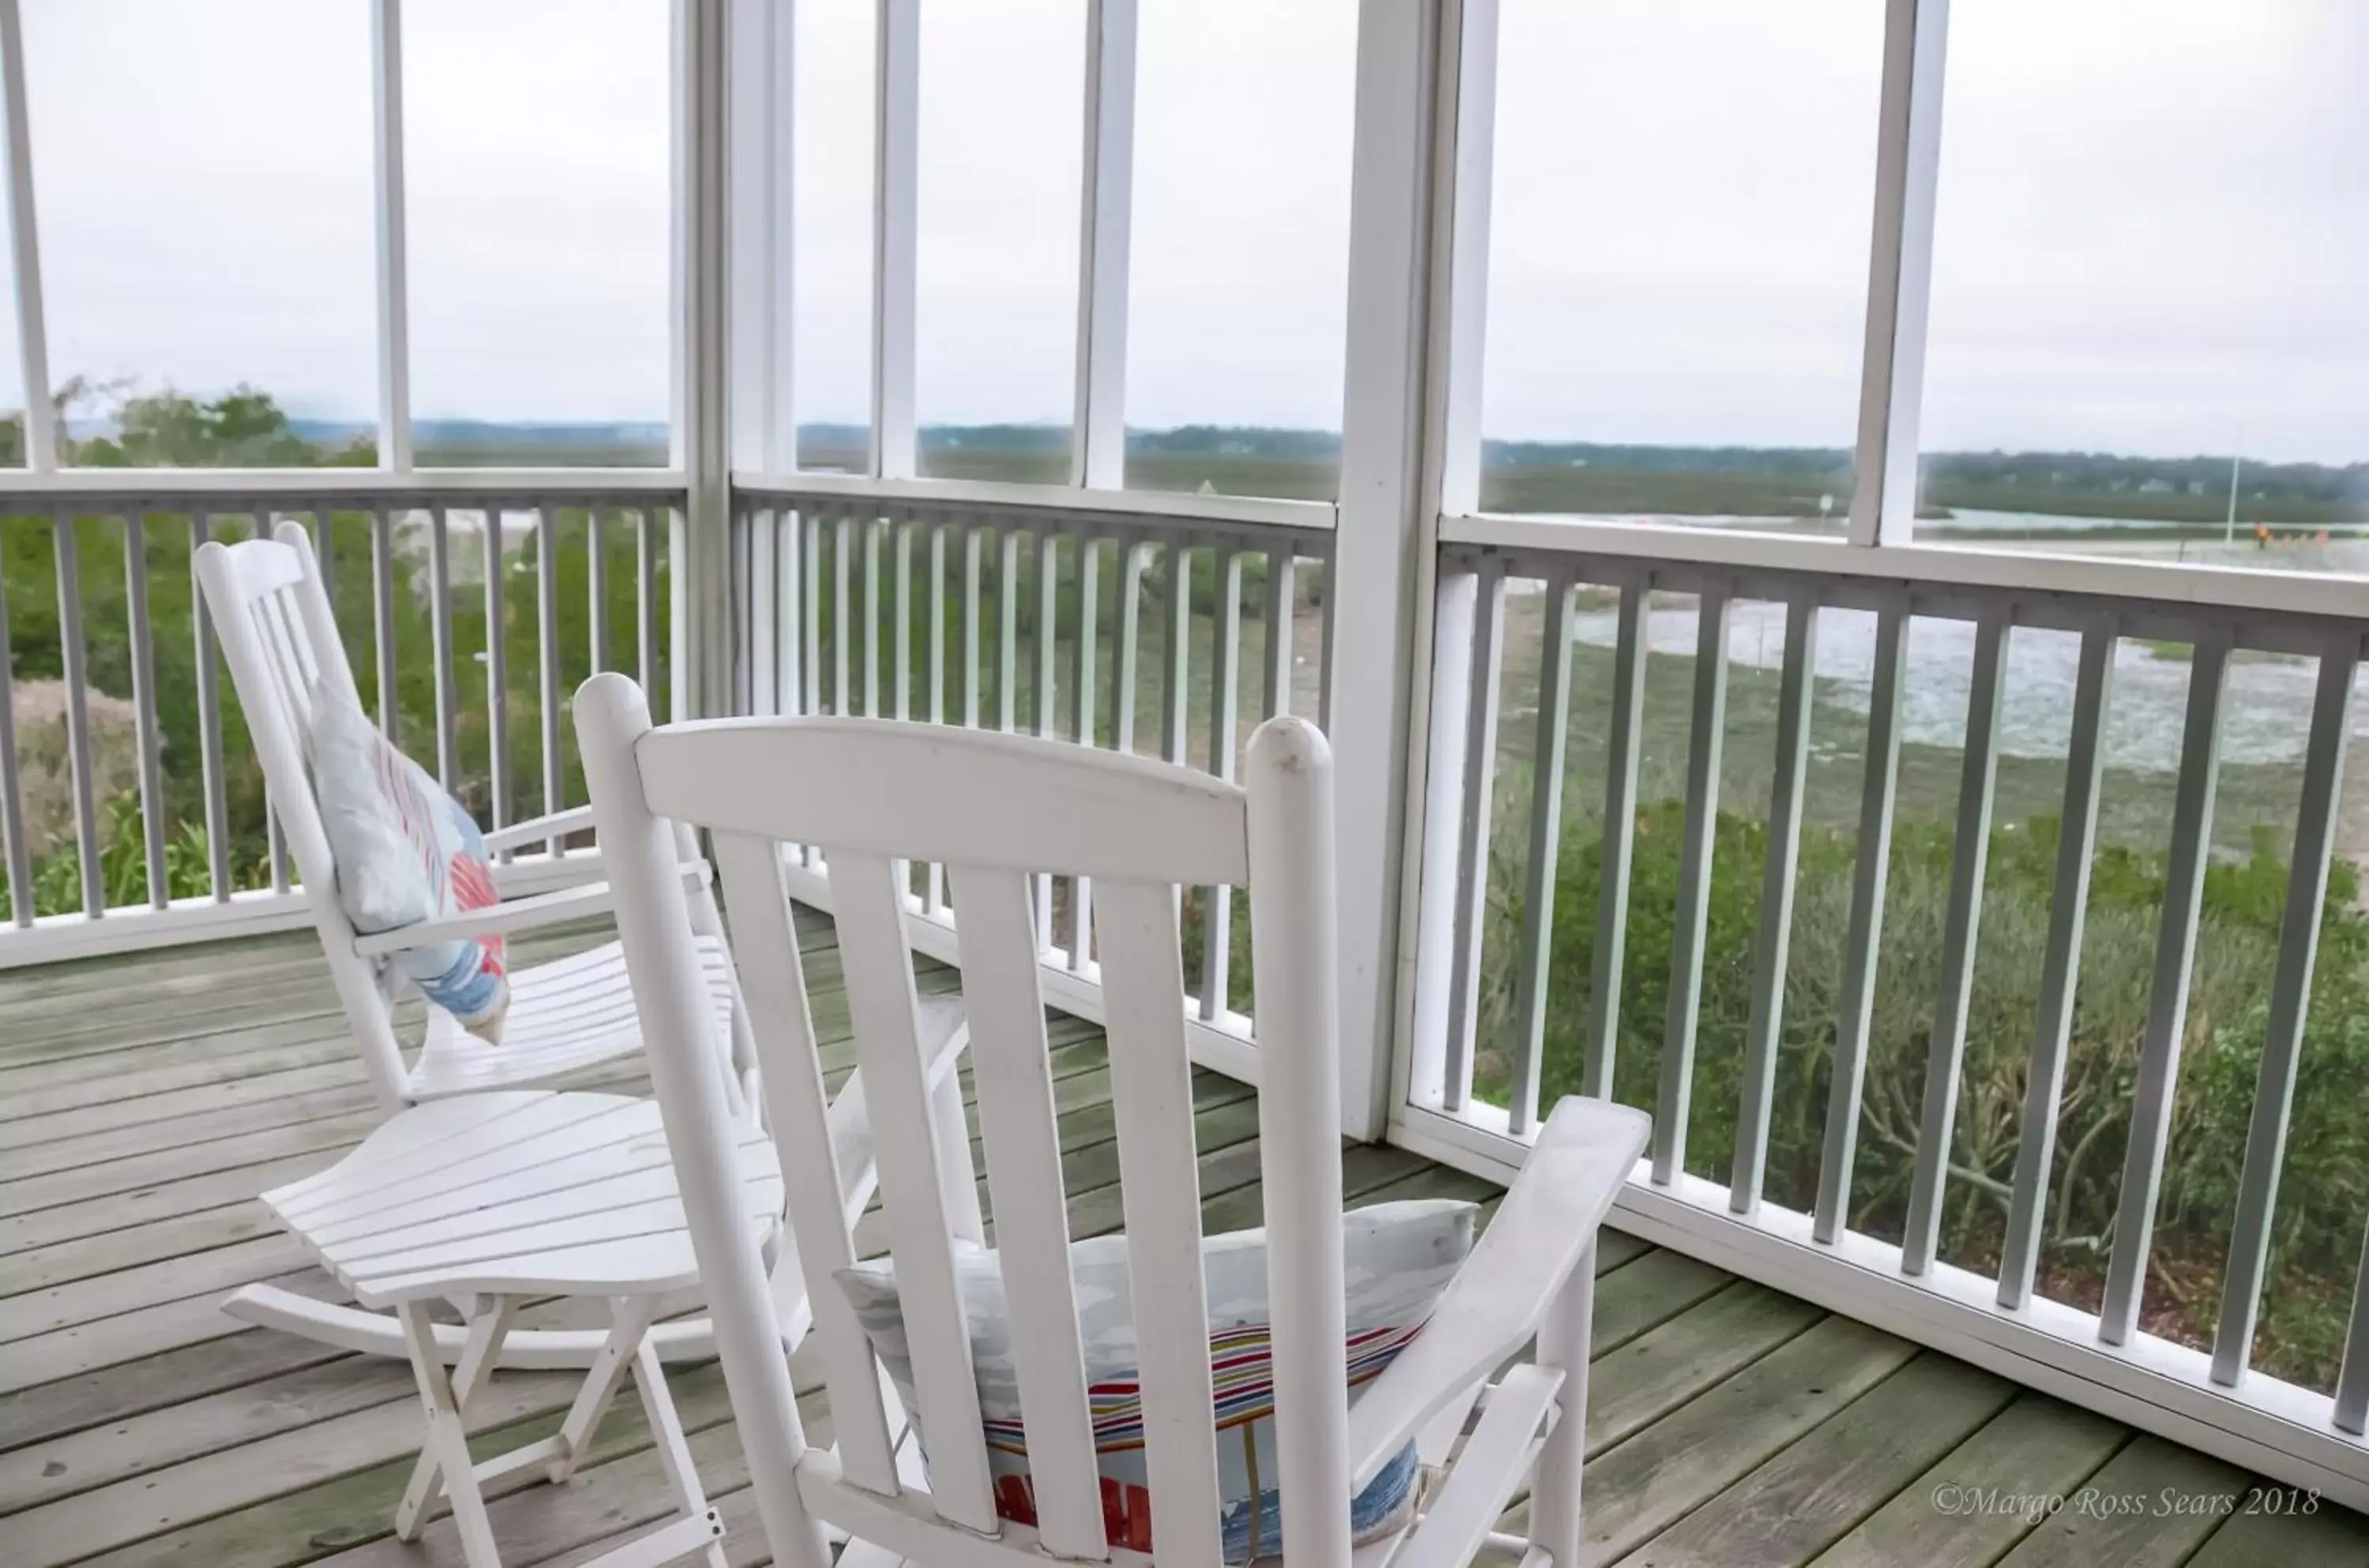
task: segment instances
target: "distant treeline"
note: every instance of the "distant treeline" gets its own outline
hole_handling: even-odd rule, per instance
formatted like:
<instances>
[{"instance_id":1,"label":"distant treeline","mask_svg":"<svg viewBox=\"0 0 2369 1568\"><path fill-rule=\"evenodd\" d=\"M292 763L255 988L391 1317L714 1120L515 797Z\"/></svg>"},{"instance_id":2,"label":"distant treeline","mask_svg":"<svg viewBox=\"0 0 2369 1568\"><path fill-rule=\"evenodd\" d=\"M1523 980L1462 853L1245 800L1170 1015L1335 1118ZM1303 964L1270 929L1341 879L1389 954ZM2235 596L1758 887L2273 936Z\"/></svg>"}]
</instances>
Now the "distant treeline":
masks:
<instances>
[{"instance_id":1,"label":"distant treeline","mask_svg":"<svg viewBox=\"0 0 2369 1568\"><path fill-rule=\"evenodd\" d=\"M2165 458L2089 452L1997 451L1926 453L1924 480L1937 505L1977 503L1948 498L1948 491L2017 489L2050 494L2214 497L2226 500L2231 475L2228 454ZM1489 441L1483 446L1483 465L1491 470L1600 467L1635 474L1730 474L1791 478L1848 491L1856 464L1853 452L1839 448ZM1279 462L1337 463L1341 443L1337 432L1265 427L1190 425L1163 429L1129 429L1127 450L1144 455L1210 454ZM2344 465L2245 460L2239 473L2239 499L2338 504L2369 500L2369 461ZM1068 426L1047 424L925 425L918 436L922 449L1036 453L1066 452L1071 436ZM814 423L800 427L801 448L863 450L868 435L862 426Z\"/></svg>"},{"instance_id":2,"label":"distant treeline","mask_svg":"<svg viewBox=\"0 0 2369 1568\"><path fill-rule=\"evenodd\" d=\"M1489 441L1482 446L1488 505L1496 509L1695 512L1817 517L1847 506L1856 459L1846 448ZM91 465L374 464L375 428L357 422L288 418L268 395L246 386L204 401L171 391L136 396L76 382L61 393L72 462ZM2191 525L2224 520L2231 502L2229 456L2147 457L2098 452L1998 451L1926 453L1922 463L1922 514L1940 519L1958 509L2043 512ZM1330 493L1341 450L1337 431L1198 424L1127 432L1131 484L1196 488L1205 469L1219 489L1281 495ZM414 428L422 462L432 466L551 463L634 465L665 462L669 433L655 423L420 419ZM2369 523L2369 461L2342 465L2242 461L2235 506L2239 521L2321 526ZM927 474L1058 481L1072 438L1069 426L1045 422L923 426L918 434ZM814 420L798 428L802 462L828 468L860 463L869 434L862 425ZM0 415L0 464L21 463L20 420Z\"/></svg>"}]
</instances>

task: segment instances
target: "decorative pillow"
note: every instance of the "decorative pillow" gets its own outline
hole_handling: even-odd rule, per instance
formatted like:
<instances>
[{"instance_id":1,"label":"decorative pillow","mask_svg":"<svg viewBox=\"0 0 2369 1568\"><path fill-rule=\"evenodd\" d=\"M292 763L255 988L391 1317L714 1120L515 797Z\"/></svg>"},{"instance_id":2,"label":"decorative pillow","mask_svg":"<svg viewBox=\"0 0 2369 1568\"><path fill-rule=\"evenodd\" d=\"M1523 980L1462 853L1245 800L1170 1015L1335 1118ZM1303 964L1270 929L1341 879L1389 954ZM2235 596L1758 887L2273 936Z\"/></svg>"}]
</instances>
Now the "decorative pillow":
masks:
<instances>
[{"instance_id":1,"label":"decorative pillow","mask_svg":"<svg viewBox=\"0 0 2369 1568\"><path fill-rule=\"evenodd\" d=\"M335 864L338 903L358 932L370 935L491 906L499 901L480 831L473 818L422 769L388 742L353 701L323 683L312 691L313 718L306 742L315 791ZM426 997L474 1035L498 1042L509 997L501 936L488 935L405 950L393 956L394 966L417 983Z\"/></svg>"},{"instance_id":2,"label":"decorative pillow","mask_svg":"<svg viewBox=\"0 0 2369 1568\"><path fill-rule=\"evenodd\" d=\"M1265 1232L1249 1230L1204 1239L1203 1259L1217 1423L1223 1561L1237 1564L1281 1551ZM1379 1374L1415 1336L1471 1249L1477 1208L1469 1202L1436 1200L1379 1205L1344 1215L1348 1364L1352 1392ZM1118 1235L1073 1243L1070 1253L1108 1542L1140 1552L1152 1549L1126 1236ZM1036 1516L1004 1288L997 1253L972 1249L956 1253L956 1265L1000 1516L1033 1526ZM883 1258L841 1270L836 1276L910 1413L919 1409L893 1265ZM1412 1442L1352 1504L1352 1525L1360 1542L1402 1527L1412 1508L1419 1463Z\"/></svg>"}]
</instances>

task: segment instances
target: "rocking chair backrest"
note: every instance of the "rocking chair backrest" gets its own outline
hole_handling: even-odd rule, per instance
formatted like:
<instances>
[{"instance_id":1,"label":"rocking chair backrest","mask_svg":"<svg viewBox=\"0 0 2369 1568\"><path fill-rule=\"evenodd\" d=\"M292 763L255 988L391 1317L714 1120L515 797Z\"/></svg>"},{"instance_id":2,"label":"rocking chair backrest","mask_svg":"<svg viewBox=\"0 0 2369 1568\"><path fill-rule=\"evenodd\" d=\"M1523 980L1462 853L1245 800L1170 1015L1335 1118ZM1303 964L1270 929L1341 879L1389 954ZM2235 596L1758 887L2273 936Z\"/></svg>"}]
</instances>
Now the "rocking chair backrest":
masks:
<instances>
[{"instance_id":1,"label":"rocking chair backrest","mask_svg":"<svg viewBox=\"0 0 2369 1568\"><path fill-rule=\"evenodd\" d=\"M1175 767L1038 738L839 717L650 725L640 691L620 675L600 675L576 699L578 731L642 1019L737 1412L777 1559L813 1568L813 1525L804 1507L871 1539L863 1506L900 1492L873 1350L831 1275L855 1259L849 1222L836 1203L826 1098L779 859L784 841L823 850L929 1466L928 1489L892 1506L907 1535L884 1546L927 1563L938 1530L955 1562L1000 1529L956 1274L956 1245L982 1231L967 1135L933 1102L904 929L909 861L942 863L952 883L981 1128L1042 1551L1077 1561L1109 1558L1083 1362L1030 894L1033 873L1092 876L1139 1366L1146 1467L1161 1568L1218 1568L1219 1512L1177 888L1248 885L1252 893L1277 1433L1286 1499L1286 1555L1309 1568L1342 1568L1349 1560L1329 751L1312 726L1279 718L1251 743L1247 790ZM799 1456L798 1425L756 1256L729 1212L720 1097L697 1066L702 1028L686 920L662 818L709 829L721 873L837 1435L837 1457Z\"/></svg>"},{"instance_id":2,"label":"rocking chair backrest","mask_svg":"<svg viewBox=\"0 0 2369 1568\"><path fill-rule=\"evenodd\" d=\"M292 519L280 523L274 538L203 544L196 555L195 572L261 765L271 803L292 856L338 991L381 1103L390 1109L407 1099L407 1078L385 1000L368 964L353 953L354 932L337 898L334 862L307 772L304 750L316 682L358 701L356 687L305 529Z\"/></svg>"}]
</instances>

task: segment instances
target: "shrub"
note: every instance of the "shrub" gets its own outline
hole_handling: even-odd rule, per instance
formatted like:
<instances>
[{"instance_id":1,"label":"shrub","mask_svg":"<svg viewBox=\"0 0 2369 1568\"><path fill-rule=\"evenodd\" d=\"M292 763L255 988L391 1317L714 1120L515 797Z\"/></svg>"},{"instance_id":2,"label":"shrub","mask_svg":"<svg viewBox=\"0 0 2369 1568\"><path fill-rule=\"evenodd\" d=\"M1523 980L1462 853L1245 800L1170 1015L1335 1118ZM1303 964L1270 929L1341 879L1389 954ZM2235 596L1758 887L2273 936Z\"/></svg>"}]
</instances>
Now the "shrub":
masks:
<instances>
[{"instance_id":1,"label":"shrub","mask_svg":"<svg viewBox=\"0 0 2369 1568\"><path fill-rule=\"evenodd\" d=\"M2149 1329L2196 1345L2210 1343L2267 1022L2288 869L2264 832L2246 858L2208 867L2146 1304ZM2369 1146L2356 1091L2369 1070L2369 918L2356 908L2357 873L2344 862L2332 868L2274 1230L2257 1365L2326 1388L2335 1374L2369 1192ZM2166 876L2163 854L2111 845L2096 851L2043 1237L2043 1288L2094 1309L2111 1248ZM2038 1008L2059 831L2053 818L1997 826L1991 834L1941 1234L1943 1256L1980 1271L1997 1265ZM1905 818L1894 828L1851 1202L1853 1226L1896 1239L1904 1227L1934 1023L1953 842L1948 824ZM1847 831L1811 826L1801 841L1766 1183L1771 1201L1807 1209L1816 1191L1848 924L1855 841ZM1686 1164L1693 1173L1727 1182L1736 1135L1767 824L1726 812L1717 818ZM1684 807L1666 799L1638 812L1613 1076L1614 1097L1652 1110L1656 1102L1667 1010ZM1556 876L1541 1083L1548 1096L1576 1091L1586 1043L1580 1037L1596 941L1600 824L1582 817L1567 825ZM1494 856L1482 987L1477 1085L1501 1096L1511 1074L1522 848Z\"/></svg>"}]
</instances>

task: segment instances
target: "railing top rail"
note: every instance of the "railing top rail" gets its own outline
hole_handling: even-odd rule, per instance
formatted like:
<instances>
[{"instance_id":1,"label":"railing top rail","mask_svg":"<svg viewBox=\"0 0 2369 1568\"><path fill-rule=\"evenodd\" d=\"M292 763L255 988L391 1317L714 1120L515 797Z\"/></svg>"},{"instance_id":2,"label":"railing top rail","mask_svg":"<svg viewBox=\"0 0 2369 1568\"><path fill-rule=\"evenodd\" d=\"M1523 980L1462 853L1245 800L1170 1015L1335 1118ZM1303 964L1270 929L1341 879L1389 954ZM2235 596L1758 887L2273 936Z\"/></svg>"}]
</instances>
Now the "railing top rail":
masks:
<instances>
[{"instance_id":1,"label":"railing top rail","mask_svg":"<svg viewBox=\"0 0 2369 1568\"><path fill-rule=\"evenodd\" d=\"M2207 627L2242 646L2278 651L2318 651L2329 635L2369 634L2369 579L1938 544L1863 547L1838 539L1709 527L1483 515L1441 519L1441 545L1492 550L1540 562L1585 556L1650 577L1654 585L1682 589L1709 579L1757 597L1762 584L1772 598L1814 582L1824 603L1871 608L1897 604L1904 594L1917 612L1970 619L2006 606L2016 624L2077 629L2111 615L2125 635L2190 636Z\"/></svg>"},{"instance_id":2,"label":"railing top rail","mask_svg":"<svg viewBox=\"0 0 2369 1568\"><path fill-rule=\"evenodd\" d=\"M373 468L213 469L109 468L0 474L0 509L44 510L59 505L128 506L186 499L266 501L280 498L308 501L350 499L358 503L414 504L480 500L543 501L589 498L681 496L686 486L680 470L631 468L462 468L391 472Z\"/></svg>"},{"instance_id":3,"label":"railing top rail","mask_svg":"<svg viewBox=\"0 0 2369 1568\"><path fill-rule=\"evenodd\" d=\"M1332 502L1180 492L1092 489L1059 486L938 479L882 480L866 476L814 473L781 474L735 473L732 485L737 495L775 500L800 498L864 500L984 513L1054 511L1069 515L1153 523L1234 523L1327 533L1335 528L1338 508Z\"/></svg>"}]
</instances>

